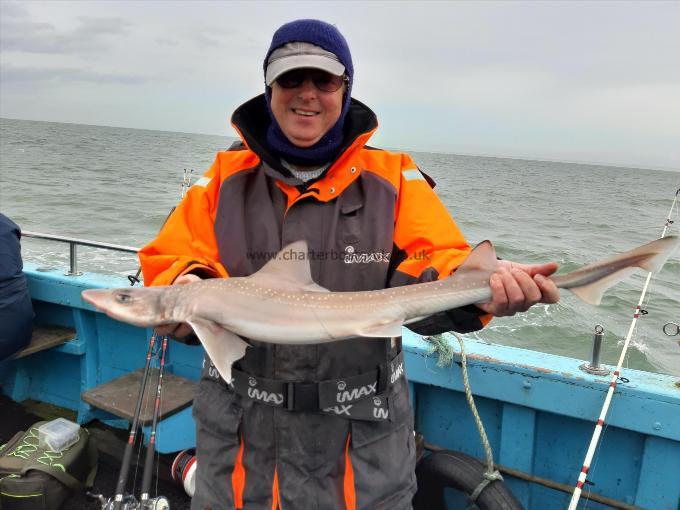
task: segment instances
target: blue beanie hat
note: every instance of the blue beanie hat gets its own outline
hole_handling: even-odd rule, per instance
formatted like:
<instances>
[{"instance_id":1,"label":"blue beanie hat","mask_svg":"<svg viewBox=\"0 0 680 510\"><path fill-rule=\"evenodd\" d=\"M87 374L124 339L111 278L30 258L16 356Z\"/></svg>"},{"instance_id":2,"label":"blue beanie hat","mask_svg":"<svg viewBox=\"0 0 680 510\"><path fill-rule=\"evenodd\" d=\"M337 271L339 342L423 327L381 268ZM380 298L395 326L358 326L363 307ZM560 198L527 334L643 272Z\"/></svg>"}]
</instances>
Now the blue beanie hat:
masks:
<instances>
[{"instance_id":1,"label":"blue beanie hat","mask_svg":"<svg viewBox=\"0 0 680 510\"><path fill-rule=\"evenodd\" d=\"M271 110L271 87L266 87L265 94L269 113L272 121L267 132L267 141L271 148L280 156L294 163L311 165L323 163L335 157L343 142L343 132L344 120L350 105L354 70L350 51L346 40L336 27L323 21L310 19L295 20L282 26L274 33L268 52L265 57L263 66L266 73L269 58L274 50L290 42L304 42L316 45L334 54L345 68L345 72L349 79L340 116L335 125L313 146L305 148L298 147L291 143L282 131Z\"/></svg>"}]
</instances>

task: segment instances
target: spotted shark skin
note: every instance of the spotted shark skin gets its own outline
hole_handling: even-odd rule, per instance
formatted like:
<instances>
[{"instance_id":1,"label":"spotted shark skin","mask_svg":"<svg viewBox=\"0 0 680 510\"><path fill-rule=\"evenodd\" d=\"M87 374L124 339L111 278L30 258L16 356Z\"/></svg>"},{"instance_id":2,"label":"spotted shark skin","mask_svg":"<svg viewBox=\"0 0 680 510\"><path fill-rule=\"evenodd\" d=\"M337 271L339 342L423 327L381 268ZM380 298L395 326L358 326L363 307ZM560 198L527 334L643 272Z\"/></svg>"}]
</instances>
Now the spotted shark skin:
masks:
<instances>
[{"instance_id":1,"label":"spotted shark skin","mask_svg":"<svg viewBox=\"0 0 680 510\"><path fill-rule=\"evenodd\" d=\"M394 337L400 335L402 326L438 312L467 305L490 302L489 277L497 268L497 259L491 242L485 241L478 245L452 276L437 281L375 291L331 292L312 281L308 260L303 257L291 257L290 253L307 253L306 241L299 241L286 247L259 271L248 277L204 280L184 285L82 291L83 299L111 317L141 327L153 327L175 323L187 323L191 325L220 374L227 381L231 381L231 365L244 355L249 345L243 338L279 344L308 344L330 342L355 337ZM551 276L557 287L569 290L582 300L598 305L604 292L638 268L657 272L680 243L680 238L669 236L565 274Z\"/></svg>"}]
</instances>

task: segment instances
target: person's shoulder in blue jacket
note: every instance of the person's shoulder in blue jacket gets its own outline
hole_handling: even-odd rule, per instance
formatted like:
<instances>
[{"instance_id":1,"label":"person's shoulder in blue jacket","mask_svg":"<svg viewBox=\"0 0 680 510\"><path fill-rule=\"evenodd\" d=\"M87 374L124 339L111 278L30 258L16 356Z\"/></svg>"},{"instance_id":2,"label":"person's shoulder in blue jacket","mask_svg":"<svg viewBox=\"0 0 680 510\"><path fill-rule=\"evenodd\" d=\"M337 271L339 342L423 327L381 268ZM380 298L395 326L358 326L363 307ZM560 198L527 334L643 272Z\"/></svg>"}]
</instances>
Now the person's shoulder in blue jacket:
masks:
<instances>
[{"instance_id":1,"label":"person's shoulder in blue jacket","mask_svg":"<svg viewBox=\"0 0 680 510\"><path fill-rule=\"evenodd\" d=\"M4 360L23 348L30 342L32 331L32 324L34 315L23 269L20 245L20 228L11 220L0 213L0 361Z\"/></svg>"}]
</instances>

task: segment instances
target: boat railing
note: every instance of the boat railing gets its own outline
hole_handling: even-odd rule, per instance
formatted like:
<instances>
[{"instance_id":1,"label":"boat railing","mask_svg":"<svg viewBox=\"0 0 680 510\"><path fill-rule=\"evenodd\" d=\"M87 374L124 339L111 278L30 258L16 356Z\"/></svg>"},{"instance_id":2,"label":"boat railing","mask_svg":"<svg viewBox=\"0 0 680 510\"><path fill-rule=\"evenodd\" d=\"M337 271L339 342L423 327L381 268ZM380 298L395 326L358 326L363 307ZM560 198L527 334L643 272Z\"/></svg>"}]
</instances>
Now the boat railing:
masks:
<instances>
[{"instance_id":1,"label":"boat railing","mask_svg":"<svg viewBox=\"0 0 680 510\"><path fill-rule=\"evenodd\" d=\"M78 270L77 246L84 246L121 252L137 254L140 248L130 246L120 245L65 236L27 231L22 231L22 237L40 239L59 242L68 243L69 247L69 272L65 275L72 276L82 275Z\"/></svg>"}]
</instances>

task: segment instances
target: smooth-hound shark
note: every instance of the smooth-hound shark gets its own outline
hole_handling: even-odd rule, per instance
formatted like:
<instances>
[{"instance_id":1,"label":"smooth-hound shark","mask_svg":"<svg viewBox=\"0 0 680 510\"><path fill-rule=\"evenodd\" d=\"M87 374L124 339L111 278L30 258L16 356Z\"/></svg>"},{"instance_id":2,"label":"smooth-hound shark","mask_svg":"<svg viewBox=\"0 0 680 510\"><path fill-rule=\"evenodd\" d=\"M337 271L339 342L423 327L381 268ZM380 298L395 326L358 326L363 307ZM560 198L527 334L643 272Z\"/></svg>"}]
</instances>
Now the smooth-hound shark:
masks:
<instances>
[{"instance_id":1,"label":"smooth-hound shark","mask_svg":"<svg viewBox=\"0 0 680 510\"><path fill-rule=\"evenodd\" d=\"M222 377L230 383L232 364L244 356L249 344L242 338L281 344L307 344L329 342L355 337L400 337L402 326L438 312L471 304L490 302L492 293L489 284L490 275L497 269L497 258L491 242L485 241L476 246L461 266L449 277L436 281L374 291L331 292L312 281L308 257L298 256L308 252L305 240L290 244L252 276L205 280L183 285L82 291L82 298L115 319L142 327L152 327L174 323L190 324ZM669 235L619 255L588 265L569 273L550 277L558 287L567 289L587 303L598 304L607 289L627 276L637 267L653 272L657 272L680 243L680 238Z\"/></svg>"}]
</instances>

